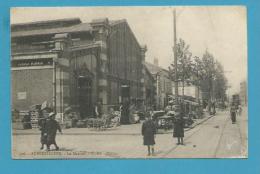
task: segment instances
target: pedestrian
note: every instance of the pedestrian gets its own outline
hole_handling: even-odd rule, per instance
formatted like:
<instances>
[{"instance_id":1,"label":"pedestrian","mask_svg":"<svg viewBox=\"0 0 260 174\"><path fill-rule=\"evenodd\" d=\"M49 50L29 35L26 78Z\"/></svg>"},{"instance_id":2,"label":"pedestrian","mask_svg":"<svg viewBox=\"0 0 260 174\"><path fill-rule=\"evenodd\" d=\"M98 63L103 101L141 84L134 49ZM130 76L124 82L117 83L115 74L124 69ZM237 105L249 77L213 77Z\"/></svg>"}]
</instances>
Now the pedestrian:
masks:
<instances>
[{"instance_id":1,"label":"pedestrian","mask_svg":"<svg viewBox=\"0 0 260 174\"><path fill-rule=\"evenodd\" d=\"M102 117L102 113L101 104L100 102L97 102L95 106L95 114L96 118L101 118Z\"/></svg>"},{"instance_id":2,"label":"pedestrian","mask_svg":"<svg viewBox=\"0 0 260 174\"><path fill-rule=\"evenodd\" d=\"M124 124L129 124L129 108L130 106L129 99L127 99L123 101L122 112L121 119L121 123Z\"/></svg>"},{"instance_id":3,"label":"pedestrian","mask_svg":"<svg viewBox=\"0 0 260 174\"><path fill-rule=\"evenodd\" d=\"M136 122L134 116L135 116L134 112L135 114L136 108L135 103L132 101L131 105L130 103L129 112L129 121L127 121L131 124L134 124Z\"/></svg>"},{"instance_id":4,"label":"pedestrian","mask_svg":"<svg viewBox=\"0 0 260 174\"><path fill-rule=\"evenodd\" d=\"M178 145L184 145L183 141L184 133L184 125L185 123L183 117L183 112L179 111L177 111L176 113L175 111L174 121L173 119L174 124L173 133L173 137L177 138L178 140L177 146Z\"/></svg>"},{"instance_id":5,"label":"pedestrian","mask_svg":"<svg viewBox=\"0 0 260 174\"><path fill-rule=\"evenodd\" d=\"M29 113L27 114L25 114L22 119L23 127L25 129L32 129L31 120L31 114Z\"/></svg>"},{"instance_id":6,"label":"pedestrian","mask_svg":"<svg viewBox=\"0 0 260 174\"><path fill-rule=\"evenodd\" d=\"M121 122L121 119L123 111L123 107L122 103L120 103L119 108L118 118L118 122L117 125L119 126Z\"/></svg>"},{"instance_id":7,"label":"pedestrian","mask_svg":"<svg viewBox=\"0 0 260 174\"><path fill-rule=\"evenodd\" d=\"M172 110L172 107L169 105L167 105L164 110L165 110L165 113L167 113Z\"/></svg>"},{"instance_id":8,"label":"pedestrian","mask_svg":"<svg viewBox=\"0 0 260 174\"><path fill-rule=\"evenodd\" d=\"M148 150L148 156L152 155L150 154L154 155L154 151L155 151L154 149L155 141L156 127L153 121L152 120L150 115L147 115L145 120L142 126L143 143L143 145L147 146Z\"/></svg>"},{"instance_id":9,"label":"pedestrian","mask_svg":"<svg viewBox=\"0 0 260 174\"><path fill-rule=\"evenodd\" d=\"M44 145L48 146L47 145L47 137L46 122L46 118L40 118L38 122L39 128L39 129L41 132L41 136L40 140L41 144L41 148L40 148L41 150L44 149Z\"/></svg>"},{"instance_id":10,"label":"pedestrian","mask_svg":"<svg viewBox=\"0 0 260 174\"><path fill-rule=\"evenodd\" d=\"M235 124L236 120L236 116L237 108L234 103L233 105L232 103L230 110L230 112L232 124Z\"/></svg>"},{"instance_id":11,"label":"pedestrian","mask_svg":"<svg viewBox=\"0 0 260 174\"><path fill-rule=\"evenodd\" d=\"M239 110L238 108L239 116L243 115L242 114L242 107L243 106L239 105Z\"/></svg>"},{"instance_id":12,"label":"pedestrian","mask_svg":"<svg viewBox=\"0 0 260 174\"><path fill-rule=\"evenodd\" d=\"M48 120L47 118L46 124L47 140L47 150L50 150L50 146L53 144L55 146L56 150L59 150L59 148L56 142L56 134L58 129L61 134L62 134L62 132L61 128L59 124L55 119L55 115L52 111L49 115Z\"/></svg>"},{"instance_id":13,"label":"pedestrian","mask_svg":"<svg viewBox=\"0 0 260 174\"><path fill-rule=\"evenodd\" d=\"M216 105L214 101L212 104L213 111L212 112L214 116L216 113Z\"/></svg>"}]
</instances>

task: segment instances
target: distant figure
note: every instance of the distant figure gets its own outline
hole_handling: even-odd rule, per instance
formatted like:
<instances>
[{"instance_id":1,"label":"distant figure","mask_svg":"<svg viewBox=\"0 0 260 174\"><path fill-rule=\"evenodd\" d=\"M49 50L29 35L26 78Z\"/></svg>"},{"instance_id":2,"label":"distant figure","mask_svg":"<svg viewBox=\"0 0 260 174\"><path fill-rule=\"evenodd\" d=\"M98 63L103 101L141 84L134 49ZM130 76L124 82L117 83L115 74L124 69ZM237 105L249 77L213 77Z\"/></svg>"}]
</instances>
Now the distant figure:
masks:
<instances>
[{"instance_id":1,"label":"distant figure","mask_svg":"<svg viewBox=\"0 0 260 174\"><path fill-rule=\"evenodd\" d=\"M152 155L150 154L154 155L155 136L156 132L156 127L154 123L151 119L151 116L149 115L147 115L145 120L142 126L143 143L144 146L145 144L148 148L148 156Z\"/></svg>"},{"instance_id":2,"label":"distant figure","mask_svg":"<svg viewBox=\"0 0 260 174\"><path fill-rule=\"evenodd\" d=\"M119 119L118 122L119 120L118 124L120 125L121 121L121 119L123 111L123 105L124 104L120 103L119 110L119 116L118 114Z\"/></svg>"},{"instance_id":3,"label":"distant figure","mask_svg":"<svg viewBox=\"0 0 260 174\"><path fill-rule=\"evenodd\" d=\"M242 107L243 106L239 105L238 112L239 116L243 115L242 114Z\"/></svg>"},{"instance_id":4,"label":"distant figure","mask_svg":"<svg viewBox=\"0 0 260 174\"><path fill-rule=\"evenodd\" d=\"M119 108L120 114L122 114L123 108L123 104L121 102Z\"/></svg>"},{"instance_id":5,"label":"distant figure","mask_svg":"<svg viewBox=\"0 0 260 174\"><path fill-rule=\"evenodd\" d=\"M30 113L25 115L24 116L22 120L23 126L24 129L32 129L31 121L31 117Z\"/></svg>"},{"instance_id":6,"label":"distant figure","mask_svg":"<svg viewBox=\"0 0 260 174\"><path fill-rule=\"evenodd\" d=\"M172 110L172 107L169 105L167 105L164 110L165 110L165 113L167 113Z\"/></svg>"},{"instance_id":7,"label":"distant figure","mask_svg":"<svg viewBox=\"0 0 260 174\"><path fill-rule=\"evenodd\" d=\"M123 102L122 108L121 123L124 124L129 124L129 110L130 104L128 100L127 100Z\"/></svg>"},{"instance_id":8,"label":"distant figure","mask_svg":"<svg viewBox=\"0 0 260 174\"><path fill-rule=\"evenodd\" d=\"M230 110L230 112L232 124L235 124L236 120L236 116L237 108L234 104L232 104Z\"/></svg>"},{"instance_id":9,"label":"distant figure","mask_svg":"<svg viewBox=\"0 0 260 174\"><path fill-rule=\"evenodd\" d=\"M173 133L173 137L175 137L179 140L178 141L177 145L184 145L183 141L184 133L184 125L185 123L183 117L183 113L181 112L176 112L174 119L174 126L173 131L174 129Z\"/></svg>"},{"instance_id":10,"label":"distant figure","mask_svg":"<svg viewBox=\"0 0 260 174\"><path fill-rule=\"evenodd\" d=\"M61 134L62 134L62 132L59 124L55 119L55 115L52 111L49 115L48 120L47 118L46 124L47 140L47 150L50 150L50 146L53 144L55 146L56 150L59 150L59 148L56 142L56 134L58 129Z\"/></svg>"},{"instance_id":11,"label":"distant figure","mask_svg":"<svg viewBox=\"0 0 260 174\"><path fill-rule=\"evenodd\" d=\"M216 105L214 101L212 105L213 109L213 115L217 114L216 113Z\"/></svg>"},{"instance_id":12,"label":"distant figure","mask_svg":"<svg viewBox=\"0 0 260 174\"><path fill-rule=\"evenodd\" d=\"M47 137L46 122L46 118L40 118L38 122L39 128L39 129L41 132L41 136L40 140L41 144L41 148L40 148L41 150L44 149L44 145L48 146L47 145Z\"/></svg>"},{"instance_id":13,"label":"distant figure","mask_svg":"<svg viewBox=\"0 0 260 174\"><path fill-rule=\"evenodd\" d=\"M97 102L95 106L95 112L94 110L96 118L101 118L102 117L101 104L100 102Z\"/></svg>"},{"instance_id":14,"label":"distant figure","mask_svg":"<svg viewBox=\"0 0 260 174\"><path fill-rule=\"evenodd\" d=\"M131 124L135 123L134 114L134 113L136 110L135 104L133 103L131 103L129 109L129 123Z\"/></svg>"},{"instance_id":15,"label":"distant figure","mask_svg":"<svg viewBox=\"0 0 260 174\"><path fill-rule=\"evenodd\" d=\"M215 115L216 113L215 102L212 102L210 106L210 115Z\"/></svg>"}]
</instances>

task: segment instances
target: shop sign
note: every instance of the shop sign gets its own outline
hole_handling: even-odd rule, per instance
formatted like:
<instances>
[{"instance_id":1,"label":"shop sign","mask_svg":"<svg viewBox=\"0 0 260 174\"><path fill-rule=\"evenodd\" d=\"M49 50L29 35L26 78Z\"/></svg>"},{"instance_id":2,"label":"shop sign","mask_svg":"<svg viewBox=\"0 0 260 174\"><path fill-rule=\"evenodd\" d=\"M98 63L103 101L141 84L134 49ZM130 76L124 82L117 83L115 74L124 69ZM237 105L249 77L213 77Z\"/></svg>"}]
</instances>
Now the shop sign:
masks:
<instances>
[{"instance_id":1,"label":"shop sign","mask_svg":"<svg viewBox=\"0 0 260 174\"><path fill-rule=\"evenodd\" d=\"M12 62L12 67L26 67L31 66L29 67L34 66L41 66L52 65L53 63L53 62L52 58L45 58L41 59L30 59L14 60Z\"/></svg>"}]
</instances>

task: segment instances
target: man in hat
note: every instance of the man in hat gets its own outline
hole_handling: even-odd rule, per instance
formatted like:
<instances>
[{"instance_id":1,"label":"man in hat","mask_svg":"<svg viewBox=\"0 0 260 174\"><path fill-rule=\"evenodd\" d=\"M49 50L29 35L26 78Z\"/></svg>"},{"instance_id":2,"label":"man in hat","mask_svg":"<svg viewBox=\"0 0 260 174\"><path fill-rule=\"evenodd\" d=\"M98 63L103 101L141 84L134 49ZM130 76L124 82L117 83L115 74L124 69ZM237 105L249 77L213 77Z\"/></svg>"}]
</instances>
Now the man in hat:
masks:
<instances>
[{"instance_id":1,"label":"man in hat","mask_svg":"<svg viewBox=\"0 0 260 174\"><path fill-rule=\"evenodd\" d=\"M49 115L48 120L47 118L46 124L47 140L47 150L50 150L50 145L54 144L54 145L57 151L58 149L59 151L59 148L56 143L56 134L58 129L61 134L62 134L61 128L59 124L55 119L55 115L52 111Z\"/></svg>"}]
</instances>

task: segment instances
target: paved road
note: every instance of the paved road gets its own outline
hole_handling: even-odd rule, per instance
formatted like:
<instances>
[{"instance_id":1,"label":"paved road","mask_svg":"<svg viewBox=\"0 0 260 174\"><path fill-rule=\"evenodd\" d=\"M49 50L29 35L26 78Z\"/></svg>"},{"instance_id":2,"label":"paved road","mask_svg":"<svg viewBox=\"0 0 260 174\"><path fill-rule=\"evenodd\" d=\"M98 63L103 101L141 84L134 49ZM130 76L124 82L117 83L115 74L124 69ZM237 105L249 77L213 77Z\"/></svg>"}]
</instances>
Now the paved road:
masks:
<instances>
[{"instance_id":1,"label":"paved road","mask_svg":"<svg viewBox=\"0 0 260 174\"><path fill-rule=\"evenodd\" d=\"M247 157L247 117L245 113L242 115L237 117L237 123L232 125L228 112L219 113L203 124L197 127L190 132L186 135L185 140L185 146L176 146L169 150L164 156L172 158L242 158Z\"/></svg>"},{"instance_id":2,"label":"paved road","mask_svg":"<svg viewBox=\"0 0 260 174\"><path fill-rule=\"evenodd\" d=\"M177 146L176 141L171 134L158 134L156 137L156 156L149 158L209 158L240 157L245 157L247 153L247 114L238 117L238 121L237 124L231 124L228 112L222 112L185 133L185 146ZM47 152L38 150L40 146L39 141L39 135L13 135L13 144L15 144L13 157L28 158L60 158L58 157L67 158L136 158L148 158L147 156L146 147L142 145L142 135L94 135L61 135L57 134L57 142L61 148L60 151L53 151Z\"/></svg>"}]
</instances>

